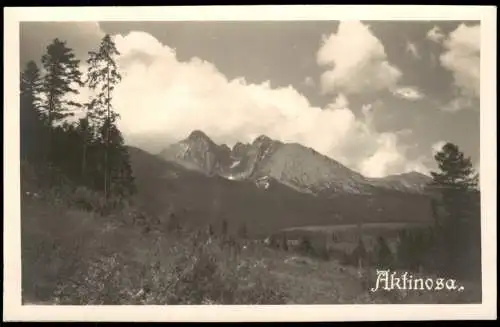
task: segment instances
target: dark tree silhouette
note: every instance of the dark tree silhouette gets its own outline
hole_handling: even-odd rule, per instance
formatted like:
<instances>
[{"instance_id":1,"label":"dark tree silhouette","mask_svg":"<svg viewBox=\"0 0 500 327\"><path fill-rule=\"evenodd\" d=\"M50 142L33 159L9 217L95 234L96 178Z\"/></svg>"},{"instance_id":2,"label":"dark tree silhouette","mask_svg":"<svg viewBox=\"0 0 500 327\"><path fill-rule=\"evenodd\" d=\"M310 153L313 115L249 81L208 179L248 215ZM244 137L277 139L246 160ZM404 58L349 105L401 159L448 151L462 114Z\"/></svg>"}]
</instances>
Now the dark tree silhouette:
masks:
<instances>
[{"instance_id":1,"label":"dark tree silhouette","mask_svg":"<svg viewBox=\"0 0 500 327\"><path fill-rule=\"evenodd\" d=\"M41 60L44 72L42 84L43 97L41 107L45 123L48 127L48 135L46 145L48 162L52 160L53 152L55 150L53 145L52 130L53 125L74 114L73 110L80 107L80 105L66 96L79 93L78 86L84 86L81 80L82 74L79 69L80 60L76 59L72 49L66 46L66 42L56 38L47 46L46 51Z\"/></svg>"},{"instance_id":2,"label":"dark tree silhouette","mask_svg":"<svg viewBox=\"0 0 500 327\"><path fill-rule=\"evenodd\" d=\"M465 157L464 155L459 149L457 145L450 143L446 143L440 151L436 153L434 158L437 162L439 169L437 172L431 172L433 179L433 185L439 186L443 189L456 190L468 190L475 189L478 184L478 175L473 168L470 157Z\"/></svg>"},{"instance_id":3,"label":"dark tree silhouette","mask_svg":"<svg viewBox=\"0 0 500 327\"><path fill-rule=\"evenodd\" d=\"M66 46L66 42L57 38L46 48L46 52L42 57L42 63L45 73L43 79L43 90L45 98L42 105L48 125L51 126L56 123L73 114L70 110L76 107L80 107L80 105L74 101L64 98L69 94L79 94L77 86L84 86L81 80L82 74L79 69L80 60L76 59L72 49Z\"/></svg>"},{"instance_id":4,"label":"dark tree silhouette","mask_svg":"<svg viewBox=\"0 0 500 327\"><path fill-rule=\"evenodd\" d=\"M25 167L37 175L37 184L54 189L58 195L64 194L70 196L71 190L83 186L99 193L104 190L104 198L108 199L109 195L113 195L105 206L115 206L136 192L135 184L128 153L123 137L115 122L119 117L113 110L111 103L111 94L120 77L112 57L118 54L110 37L106 36L97 52L89 52L89 69L86 83L82 82L82 74L79 70L79 61L65 42L56 38L46 48L46 52L41 59L43 69L39 70L34 61L29 62L20 75L20 100L21 157ZM79 94L79 88L86 85L94 94L87 103L78 103L71 100L71 95ZM75 122L69 119L76 111L83 109L84 116Z\"/></svg>"},{"instance_id":5,"label":"dark tree silhouette","mask_svg":"<svg viewBox=\"0 0 500 327\"><path fill-rule=\"evenodd\" d=\"M432 187L438 190L442 206L445 210L444 217L439 217L438 232L441 245L446 254L446 268L455 274L461 274L467 270L471 271L475 269L474 274L479 275L480 263L480 214L478 184L478 174L474 170L470 158L465 156L455 144L448 143L434 156L439 168L438 172L432 172L433 180Z\"/></svg>"},{"instance_id":6,"label":"dark tree silhouette","mask_svg":"<svg viewBox=\"0 0 500 327\"><path fill-rule=\"evenodd\" d=\"M108 193L122 197L128 197L136 192L133 175L128 153L124 145L124 141L121 133L117 127L113 124L109 126L107 122L100 129L101 140L107 137L107 144L102 144L101 148L107 155L108 160L107 161L108 166L107 173L105 168L104 175L107 179Z\"/></svg>"},{"instance_id":7,"label":"dark tree silhouette","mask_svg":"<svg viewBox=\"0 0 500 327\"><path fill-rule=\"evenodd\" d=\"M100 45L98 51L90 51L87 62L89 66L87 74L89 78L87 82L90 89L96 92L96 96L90 103L88 108L91 109L89 115L93 119L98 121L100 129L104 129L105 150L104 153L104 189L105 197L108 198L111 181L110 174L109 150L110 145L111 129L114 125L118 115L112 108L112 93L116 86L121 80L121 76L119 72L114 58L120 54L117 49L110 35L105 35L102 40Z\"/></svg>"},{"instance_id":8,"label":"dark tree silhouette","mask_svg":"<svg viewBox=\"0 0 500 327\"><path fill-rule=\"evenodd\" d=\"M85 184L87 180L86 177L87 160L88 144L91 139L91 127L89 123L88 114L83 118L79 119L78 124L78 131L81 136L82 140L82 149L81 172L81 184Z\"/></svg>"},{"instance_id":9,"label":"dark tree silhouette","mask_svg":"<svg viewBox=\"0 0 500 327\"><path fill-rule=\"evenodd\" d=\"M41 160L43 147L38 146L43 135L43 130L42 119L40 111L40 106L42 86L42 81L39 68L34 61L30 61L21 74L20 83L20 150L22 159L34 162Z\"/></svg>"}]
</instances>

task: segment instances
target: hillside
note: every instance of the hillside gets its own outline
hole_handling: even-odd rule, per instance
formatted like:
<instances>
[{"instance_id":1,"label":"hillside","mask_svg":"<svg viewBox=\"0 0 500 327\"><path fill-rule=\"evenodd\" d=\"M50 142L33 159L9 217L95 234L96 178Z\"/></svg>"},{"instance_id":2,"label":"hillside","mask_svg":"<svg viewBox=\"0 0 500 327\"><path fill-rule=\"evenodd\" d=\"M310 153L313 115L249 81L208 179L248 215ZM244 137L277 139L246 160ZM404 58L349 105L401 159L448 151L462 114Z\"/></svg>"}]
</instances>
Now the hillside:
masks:
<instances>
[{"instance_id":1,"label":"hillside","mask_svg":"<svg viewBox=\"0 0 500 327\"><path fill-rule=\"evenodd\" d=\"M429 198L423 195L399 192L381 189L371 194L363 194L341 193L331 198L316 196L298 191L279 182L274 178L256 180L232 180L216 175L209 176L198 170L193 170L174 162L169 162L137 148L129 147L129 153L141 201L152 213L165 216L172 212L195 225L213 223L217 224L224 219L229 222L229 228L234 231L246 224L249 232L255 235L265 235L284 228L313 225L321 225L344 224L362 222L415 222L428 221L432 218Z\"/></svg>"},{"instance_id":2,"label":"hillside","mask_svg":"<svg viewBox=\"0 0 500 327\"><path fill-rule=\"evenodd\" d=\"M430 183L432 179L427 176L417 172L411 172L407 173L393 175L390 175L383 178L376 178L368 179L373 186L400 191L407 191L410 189L418 193L424 193L426 190L426 186Z\"/></svg>"},{"instance_id":3,"label":"hillside","mask_svg":"<svg viewBox=\"0 0 500 327\"><path fill-rule=\"evenodd\" d=\"M201 304L357 304L392 303L464 303L477 302L480 297L480 288L473 284L466 284L466 292L386 292L370 293L369 288L375 285L375 272L372 268L360 269L340 264L337 260L327 261L295 253L270 248L260 243L252 243L241 240L233 246L227 246L221 238L214 238L210 243L205 238L188 233L166 233L157 229L146 233L140 228L125 222L118 216L102 216L68 207L64 204L56 205L45 200L25 197L22 202L22 300L24 305L148 305Z\"/></svg>"}]
</instances>

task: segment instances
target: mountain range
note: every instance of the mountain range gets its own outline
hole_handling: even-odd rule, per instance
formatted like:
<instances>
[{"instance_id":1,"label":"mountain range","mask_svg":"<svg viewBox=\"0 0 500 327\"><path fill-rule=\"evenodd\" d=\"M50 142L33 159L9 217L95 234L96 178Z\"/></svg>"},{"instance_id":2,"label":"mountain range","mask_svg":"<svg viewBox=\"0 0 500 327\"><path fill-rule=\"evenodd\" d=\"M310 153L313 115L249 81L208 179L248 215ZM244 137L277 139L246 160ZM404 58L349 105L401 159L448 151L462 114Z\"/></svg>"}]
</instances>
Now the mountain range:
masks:
<instances>
[{"instance_id":1,"label":"mountain range","mask_svg":"<svg viewBox=\"0 0 500 327\"><path fill-rule=\"evenodd\" d=\"M217 175L230 180L251 180L260 184L272 181L280 183L301 192L324 196L332 196L344 193L353 194L373 194L379 189L394 190L412 193L423 193L425 186L432 180L428 176L415 172L393 175L382 178L368 178L348 168L335 160L297 143L285 143L271 139L264 135L259 136L250 144L236 143L231 150L226 144L219 145L212 141L203 131L195 130L187 138L162 150L159 156L168 161L175 162L186 168L199 171L209 176Z\"/></svg>"},{"instance_id":2,"label":"mountain range","mask_svg":"<svg viewBox=\"0 0 500 327\"><path fill-rule=\"evenodd\" d=\"M402 174L379 179L370 179L313 150L298 144L288 144L273 140L265 136L258 137L250 144L238 143L231 148L216 144L202 131L194 131L184 140L169 146L158 154L153 154L134 147L128 147L132 167L138 189L138 198L147 212L161 217L173 214L183 219L186 223L197 227L208 224L217 225L223 220L227 221L231 232L245 226L249 234L264 236L286 228L306 226L328 226L340 224L394 222L403 223L428 222L432 221L431 199L422 191L429 177L415 173Z\"/></svg>"}]
</instances>

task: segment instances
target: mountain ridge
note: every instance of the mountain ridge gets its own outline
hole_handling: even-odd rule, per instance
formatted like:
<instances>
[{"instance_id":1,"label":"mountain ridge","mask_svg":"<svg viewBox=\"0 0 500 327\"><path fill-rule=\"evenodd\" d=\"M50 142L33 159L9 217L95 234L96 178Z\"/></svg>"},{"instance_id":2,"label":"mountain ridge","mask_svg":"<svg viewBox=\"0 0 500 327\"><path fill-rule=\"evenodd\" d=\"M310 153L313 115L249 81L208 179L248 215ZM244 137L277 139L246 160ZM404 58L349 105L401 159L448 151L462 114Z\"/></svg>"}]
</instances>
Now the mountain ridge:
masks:
<instances>
[{"instance_id":1,"label":"mountain ridge","mask_svg":"<svg viewBox=\"0 0 500 327\"><path fill-rule=\"evenodd\" d=\"M315 225L322 226L345 224L376 222L394 223L429 222L433 220L429 196L421 194L412 194L390 190L376 189L376 194L361 194L339 193L334 197L323 197L308 193L298 191L270 177L264 177L254 180L246 179L234 181L215 174L210 176L199 170L190 169L181 164L165 160L156 155L139 148L129 146L128 151L138 190L138 200L151 214L165 216L171 213L197 226L208 224L219 224L226 219L232 228L236 229L244 225L253 233L264 236L285 228Z\"/></svg>"},{"instance_id":2,"label":"mountain ridge","mask_svg":"<svg viewBox=\"0 0 500 327\"><path fill-rule=\"evenodd\" d=\"M232 180L251 180L256 181L263 178L271 178L298 191L317 195L332 196L339 193L360 194L369 194L380 188L413 193L421 193L425 191L425 186L430 182L431 178L418 172L411 172L386 176L381 178L369 178L345 166L336 160L325 155L309 147L296 143L287 143L272 139L265 135L261 135L255 138L252 143L237 142L232 148L224 144L218 145L206 134L200 130L193 130L187 138L169 146L160 152L159 156L165 160L178 163L189 169L197 170L209 176L216 175Z\"/></svg>"}]
</instances>

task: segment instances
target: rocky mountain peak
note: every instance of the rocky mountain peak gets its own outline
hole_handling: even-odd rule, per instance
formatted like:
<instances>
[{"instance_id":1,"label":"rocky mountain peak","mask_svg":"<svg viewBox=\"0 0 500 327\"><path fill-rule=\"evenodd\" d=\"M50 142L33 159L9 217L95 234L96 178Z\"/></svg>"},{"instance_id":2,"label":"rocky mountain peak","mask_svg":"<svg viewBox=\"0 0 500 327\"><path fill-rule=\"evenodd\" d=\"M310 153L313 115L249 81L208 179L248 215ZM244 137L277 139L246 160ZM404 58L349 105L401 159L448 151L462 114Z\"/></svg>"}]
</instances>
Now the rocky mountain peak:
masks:
<instances>
[{"instance_id":1,"label":"rocky mountain peak","mask_svg":"<svg viewBox=\"0 0 500 327\"><path fill-rule=\"evenodd\" d=\"M199 130L195 130L191 132L187 139L187 140L192 141L201 141L206 142L213 143L213 142L203 131Z\"/></svg>"},{"instance_id":2,"label":"rocky mountain peak","mask_svg":"<svg viewBox=\"0 0 500 327\"><path fill-rule=\"evenodd\" d=\"M238 142L231 148L224 144L220 145L216 144L203 132L195 129L186 139L171 146L160 154L165 160L173 160L187 167L201 171L208 175L218 175L231 180L252 180L256 181L265 176L272 178L278 182L302 192L331 195L341 193L370 193L375 188L386 188L404 191L409 190L422 191L429 177L415 172L376 179L367 178L343 165L339 162L312 149L297 143L285 143L274 140L265 135L258 136L251 144Z\"/></svg>"},{"instance_id":3,"label":"rocky mountain peak","mask_svg":"<svg viewBox=\"0 0 500 327\"><path fill-rule=\"evenodd\" d=\"M272 142L272 139L265 135L261 135L259 136L255 139L253 143L255 144L258 143L268 143Z\"/></svg>"}]
</instances>

